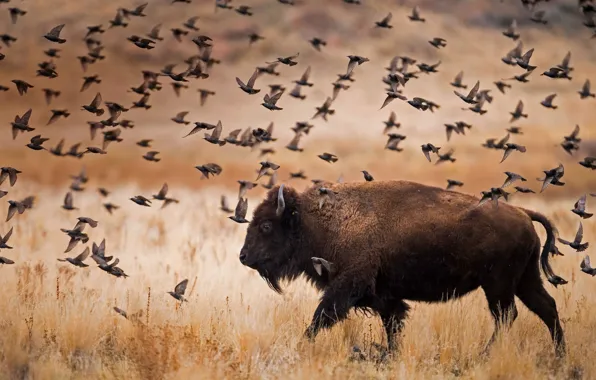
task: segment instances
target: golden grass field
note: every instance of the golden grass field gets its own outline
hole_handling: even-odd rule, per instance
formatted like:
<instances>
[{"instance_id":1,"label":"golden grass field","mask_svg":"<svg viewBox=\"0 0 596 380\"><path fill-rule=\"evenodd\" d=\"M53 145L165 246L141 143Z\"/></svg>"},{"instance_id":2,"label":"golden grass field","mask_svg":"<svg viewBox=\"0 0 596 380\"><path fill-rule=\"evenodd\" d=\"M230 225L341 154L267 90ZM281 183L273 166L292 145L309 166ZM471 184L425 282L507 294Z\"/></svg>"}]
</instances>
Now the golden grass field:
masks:
<instances>
[{"instance_id":1,"label":"golden grass field","mask_svg":"<svg viewBox=\"0 0 596 380\"><path fill-rule=\"evenodd\" d=\"M573 54L573 81L553 81L535 73L528 84L515 83L507 96L499 94L492 82L521 72L499 61L514 46L495 20L530 17L517 2L453 1L453 7L429 1L371 1L357 9L331 0L326 8L310 0L291 8L270 0L245 0L255 8L253 19L224 11L213 12L213 1L195 0L195 6L150 0L146 19L132 18L127 29L116 28L101 36L106 45L106 60L91 67L86 75L100 73L103 82L80 94L82 72L75 57L86 52L81 39L87 25L106 23L118 6L134 7L138 3L15 0L9 4L29 11L16 25L11 25L4 4L0 4L1 31L20 37L13 47L0 50L8 57L0 63L0 84L12 87L0 96L2 127L0 166L12 166L23 171L15 187L0 186L10 192L0 203L36 195L34 208L0 225L0 235L15 227L9 243L15 249L0 252L17 263L0 267L0 379L359 379L363 378L416 379L470 378L491 379L596 378L596 280L578 269L582 255L560 245L565 256L552 259L555 272L570 282L566 286L546 288L556 300L568 344L568 357L557 362L546 326L523 306L513 327L499 338L487 359L480 354L494 327L482 291L439 306L413 303L399 355L379 364L374 343L384 344L385 335L378 319L352 314L349 320L321 334L313 345L301 339L317 304L318 294L301 279L287 286L283 297L271 291L257 273L240 264L238 257L247 226L233 223L218 209L220 195L225 194L234 207L238 179L254 180L259 161L258 152L231 146L214 147L196 136L181 139L190 129L169 121L178 111L189 110L189 121L223 122L225 134L234 128L263 127L275 122L276 152L270 159L281 165L279 180L303 190L314 178L362 181L360 170L369 170L377 180L406 179L443 187L448 177L465 182L461 191L472 194L501 185L506 169L526 176L528 187L539 190L538 176L562 162L565 166L565 187L551 187L539 195L514 195L512 203L543 212L555 222L561 237L571 240L579 220L570 210L580 194L596 191L596 176L576 162L596 152L595 99L579 101L576 93L587 78L596 79L595 50L579 14L553 13L548 27L524 23L520 29L525 48L536 47L532 62L544 70L560 62L569 49ZM140 69L155 70L197 52L192 43L173 42L168 30L196 13L201 33L214 37L214 56L223 60L205 81L193 82L178 100L164 78L164 90L151 97L151 111L132 110L122 117L136 121L136 127L123 133L124 142L110 145L107 156L62 159L24 148L30 134L10 140L9 121L33 106L32 125L54 145L61 138L91 146L86 122L91 114L77 111L100 90L105 99L128 105L138 97L125 91L141 83ZM304 91L308 98L302 101L283 96L278 104L285 110L271 113L260 106L261 96L250 97L236 88L235 75L246 81L257 64L300 51L299 66L281 68L281 77L262 77L256 82L266 93L268 84L281 83L288 87L311 64L314 87ZM395 54L406 54L428 63L443 61L438 73L408 82L405 95L426 97L442 105L436 113L420 112L397 100L378 112L384 98L383 70ZM84 251L82 245L63 255L68 239L59 228L71 228L82 214L100 221L96 229L87 229L92 243L107 239L107 254L117 256L129 279L110 277L90 260L88 269L55 260ZM309 136L303 137L301 154L284 150L296 121L308 121L331 92L331 82L346 68L348 54L364 55L372 60L355 69L356 82L333 103L337 113L326 123L318 118ZM525 132L511 140L528 147L527 154L514 153L501 165L501 153L480 147L487 137L504 137L510 113L521 98L530 117L517 123ZM467 85L479 80L482 88L491 88L495 99L483 117L463 110L448 83L462 69ZM59 78L35 78L35 70L49 44L40 35L61 22L65 22L63 57L57 61ZM408 136L402 153L384 151L383 122L393 109L402 125L398 132ZM181 201L164 209L139 207L128 200L136 194L155 195L165 181L169 184L171 196ZM162 44L147 54L124 39L131 34L144 34L159 21L164 23ZM456 163L434 166L426 162L418 146L429 141L455 150ZM90 178L85 191L73 194L78 211L68 212L59 208L71 179L84 165ZM579 123L583 148L571 158L557 145ZM463 119L474 125L466 136L454 135L447 144L443 124ZM157 163L142 160L143 150L133 143L151 137L163 160ZM193 166L215 161L225 168L221 176L205 181ZM182 278L189 278L188 302L180 307L168 293ZM412 5L419 4L428 21L422 28L406 21ZM48 85L63 90L63 95L48 108L39 90ZM101 186L113 191L108 200L122 207L109 216L96 189ZM68 108L74 115L45 127L51 108ZM394 29L375 32L371 25L392 10ZM19 98L10 80L19 78L37 86ZM538 102L551 92L558 92L557 111L543 109ZM323 54L316 52L305 42L316 35L330 42ZM259 188L250 191L248 220L266 190ZM196 88L210 88L218 93L199 108ZM268 38L249 49L245 33L255 30ZM447 38L448 47L436 52L425 41L436 36ZM141 316L135 324L112 311L114 305ZM351 348L357 344L372 360L352 361ZM592 219L584 221L586 242L596 237L596 226ZM315 156L325 151L339 155L339 161L331 166ZM287 181L289 172L304 169L309 179ZM576 1L559 1L574 10ZM588 196L588 212L595 204ZM542 240L545 231L536 224Z\"/></svg>"}]
</instances>

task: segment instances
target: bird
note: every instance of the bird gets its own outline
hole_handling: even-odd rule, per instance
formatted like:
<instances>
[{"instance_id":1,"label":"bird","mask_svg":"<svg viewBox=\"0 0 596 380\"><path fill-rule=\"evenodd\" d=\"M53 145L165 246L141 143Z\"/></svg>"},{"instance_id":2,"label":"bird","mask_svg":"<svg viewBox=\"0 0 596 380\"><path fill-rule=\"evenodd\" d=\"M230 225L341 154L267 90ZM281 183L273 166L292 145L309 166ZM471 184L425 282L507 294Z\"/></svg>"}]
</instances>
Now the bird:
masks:
<instances>
[{"instance_id":1,"label":"bird","mask_svg":"<svg viewBox=\"0 0 596 380\"><path fill-rule=\"evenodd\" d=\"M79 208L74 207L73 204L73 197L71 192L68 192L65 196L63 203L62 208L68 211L76 210Z\"/></svg>"},{"instance_id":2,"label":"bird","mask_svg":"<svg viewBox=\"0 0 596 380\"><path fill-rule=\"evenodd\" d=\"M262 105L266 108L272 111L275 110L282 110L283 108L278 107L276 104L284 92L285 91L281 91L271 96L267 94L264 96Z\"/></svg>"},{"instance_id":3,"label":"bird","mask_svg":"<svg viewBox=\"0 0 596 380\"><path fill-rule=\"evenodd\" d=\"M33 150L46 150L46 148L42 146L43 143L49 140L49 138L44 138L40 136L42 135L36 135L30 139L30 143L26 144L26 146Z\"/></svg>"},{"instance_id":4,"label":"bird","mask_svg":"<svg viewBox=\"0 0 596 380\"><path fill-rule=\"evenodd\" d=\"M432 40L428 41L431 45L438 49L442 47L446 47L446 40L442 38L438 37L434 37Z\"/></svg>"},{"instance_id":5,"label":"bird","mask_svg":"<svg viewBox=\"0 0 596 380\"><path fill-rule=\"evenodd\" d=\"M534 193L536 192L530 189L525 187L515 186L514 188L517 192L524 193Z\"/></svg>"},{"instance_id":6,"label":"bird","mask_svg":"<svg viewBox=\"0 0 596 380\"><path fill-rule=\"evenodd\" d=\"M59 258L58 261L63 262L68 262L75 266L80 267L88 267L88 265L83 262L89 255L90 251L89 247L86 247L84 251L80 254L74 258L68 257L64 259Z\"/></svg>"},{"instance_id":7,"label":"bird","mask_svg":"<svg viewBox=\"0 0 596 380\"><path fill-rule=\"evenodd\" d=\"M227 217L230 219L236 222L237 223L250 223L248 222L250 221L246 220L246 216L248 205L248 200L244 198L239 198L237 205L234 212L234 215Z\"/></svg>"},{"instance_id":8,"label":"bird","mask_svg":"<svg viewBox=\"0 0 596 380\"><path fill-rule=\"evenodd\" d=\"M583 226L581 222L580 222L576 235L573 241L571 242L565 240L561 238L557 238L558 241L562 244L567 245L574 249L577 252L581 252L585 251L588 247L590 242L582 243L583 235Z\"/></svg>"},{"instance_id":9,"label":"bird","mask_svg":"<svg viewBox=\"0 0 596 380\"><path fill-rule=\"evenodd\" d=\"M175 117L171 118L171 120L178 124L182 124L186 125L190 124L190 121L185 120L186 114L187 116L189 112L187 111L183 111L176 114Z\"/></svg>"},{"instance_id":10,"label":"bird","mask_svg":"<svg viewBox=\"0 0 596 380\"><path fill-rule=\"evenodd\" d=\"M333 263L330 262L322 258L316 257L311 257L311 260L313 264L313 266L316 272L319 276L329 275L332 274L333 270Z\"/></svg>"},{"instance_id":11,"label":"bird","mask_svg":"<svg viewBox=\"0 0 596 380\"><path fill-rule=\"evenodd\" d=\"M392 28L393 26L389 24L392 18L392 13L390 12L380 21L375 21L376 27L385 28Z\"/></svg>"},{"instance_id":12,"label":"bird","mask_svg":"<svg viewBox=\"0 0 596 380\"><path fill-rule=\"evenodd\" d=\"M261 167L258 171L258 175L256 179L257 180L258 180L270 169L274 171L279 169L281 167L280 166L272 162L268 161L263 161L261 162L260 163Z\"/></svg>"},{"instance_id":13,"label":"bird","mask_svg":"<svg viewBox=\"0 0 596 380\"><path fill-rule=\"evenodd\" d=\"M368 172L369 171L364 170L360 172L364 173L363 174L365 181L370 182L374 180L373 176Z\"/></svg>"},{"instance_id":14,"label":"bird","mask_svg":"<svg viewBox=\"0 0 596 380\"><path fill-rule=\"evenodd\" d=\"M209 134L205 133L204 138L204 139L212 144L215 144L221 146L225 145L226 143L225 138L224 140L220 139L223 127L221 121L219 120L217 124L213 129L211 134Z\"/></svg>"},{"instance_id":15,"label":"bird","mask_svg":"<svg viewBox=\"0 0 596 380\"><path fill-rule=\"evenodd\" d=\"M296 85L312 87L313 85L313 83L308 82L309 77L310 77L311 68L309 65L299 80L292 82L294 83L298 84Z\"/></svg>"},{"instance_id":16,"label":"bird","mask_svg":"<svg viewBox=\"0 0 596 380\"><path fill-rule=\"evenodd\" d=\"M13 231L13 227L11 227L9 231L3 236L5 237L0 236L0 249L12 249L14 248L8 245L7 246L8 241L12 235Z\"/></svg>"},{"instance_id":17,"label":"bird","mask_svg":"<svg viewBox=\"0 0 596 380\"><path fill-rule=\"evenodd\" d=\"M592 267L591 268L590 259L588 255L586 255L580 264L581 271L588 274L592 276L596 276L596 269Z\"/></svg>"},{"instance_id":18,"label":"bird","mask_svg":"<svg viewBox=\"0 0 596 380\"><path fill-rule=\"evenodd\" d=\"M579 164L587 168L594 170L596 170L596 157L592 157L588 156L590 157L585 157L581 162L580 160Z\"/></svg>"},{"instance_id":19,"label":"bird","mask_svg":"<svg viewBox=\"0 0 596 380\"><path fill-rule=\"evenodd\" d=\"M318 157L323 160L330 163L334 163L338 161L338 157L335 155L330 153L324 152L326 153L319 154Z\"/></svg>"},{"instance_id":20,"label":"bird","mask_svg":"<svg viewBox=\"0 0 596 380\"><path fill-rule=\"evenodd\" d=\"M132 201L137 204L141 206L150 207L151 205L151 201L143 196L142 195L138 195L131 198L129 199Z\"/></svg>"},{"instance_id":21,"label":"bird","mask_svg":"<svg viewBox=\"0 0 596 380\"><path fill-rule=\"evenodd\" d=\"M522 100L520 100L517 105L514 111L509 113L513 116L512 117L510 121L511 123L517 120L522 117L527 119L528 115L523 113L523 111L524 105Z\"/></svg>"},{"instance_id":22,"label":"bird","mask_svg":"<svg viewBox=\"0 0 596 380\"><path fill-rule=\"evenodd\" d=\"M27 92L29 88L33 88L34 86L25 81L17 79L11 81L14 83L20 96L22 96L27 93Z\"/></svg>"},{"instance_id":23,"label":"bird","mask_svg":"<svg viewBox=\"0 0 596 380\"><path fill-rule=\"evenodd\" d=\"M460 71L454 78L453 82L449 83L454 87L463 89L467 89L467 85L465 85L462 83L464 72L462 71Z\"/></svg>"},{"instance_id":24,"label":"bird","mask_svg":"<svg viewBox=\"0 0 596 380\"><path fill-rule=\"evenodd\" d=\"M461 187L465 184L463 182L456 180L451 179L447 179L447 185L446 190L450 190L456 187Z\"/></svg>"},{"instance_id":25,"label":"bird","mask_svg":"<svg viewBox=\"0 0 596 380\"><path fill-rule=\"evenodd\" d=\"M296 132L292 140L285 146L286 148L287 149L292 151L301 152L303 151L303 149L298 147L302 134L301 132Z\"/></svg>"},{"instance_id":26,"label":"bird","mask_svg":"<svg viewBox=\"0 0 596 380\"><path fill-rule=\"evenodd\" d=\"M426 20L420 16L420 11L419 6L414 6L413 10L412 8L412 13L408 17L411 21L416 22L425 22Z\"/></svg>"},{"instance_id":27,"label":"bird","mask_svg":"<svg viewBox=\"0 0 596 380\"><path fill-rule=\"evenodd\" d=\"M464 95L456 91L453 92L461 99L465 102L469 104L475 104L479 102L476 99L476 95L478 91L480 83L481 82L477 81L473 88L472 88L468 94L469 95Z\"/></svg>"},{"instance_id":28,"label":"bird","mask_svg":"<svg viewBox=\"0 0 596 380\"><path fill-rule=\"evenodd\" d=\"M510 88L511 88L511 85L506 83L502 81L496 81L494 83L498 90L503 94L505 94L505 89Z\"/></svg>"},{"instance_id":29,"label":"bird","mask_svg":"<svg viewBox=\"0 0 596 380\"><path fill-rule=\"evenodd\" d=\"M580 96L580 99L584 99L590 97L594 98L595 96L596 98L596 94L593 93L592 94L590 90L591 86L589 78L588 80L587 78L583 85L581 90L579 91L578 92Z\"/></svg>"},{"instance_id":30,"label":"bird","mask_svg":"<svg viewBox=\"0 0 596 380\"><path fill-rule=\"evenodd\" d=\"M17 181L17 175L22 173L23 172L19 170L12 167L1 167L0 170L0 186L7 179L9 179L9 183L12 188L16 183Z\"/></svg>"},{"instance_id":31,"label":"bird","mask_svg":"<svg viewBox=\"0 0 596 380\"><path fill-rule=\"evenodd\" d=\"M321 187L318 190L320 198L318 204L320 209L322 208L324 204L329 203L335 203L337 196L336 198L337 193L329 188Z\"/></svg>"},{"instance_id":32,"label":"bird","mask_svg":"<svg viewBox=\"0 0 596 380\"><path fill-rule=\"evenodd\" d=\"M103 101L102 102L102 97L100 93L98 92L92 101L89 105L83 105L83 109L99 117L103 115L104 113L104 109L100 108Z\"/></svg>"},{"instance_id":33,"label":"bird","mask_svg":"<svg viewBox=\"0 0 596 380\"><path fill-rule=\"evenodd\" d=\"M506 143L505 146L505 151L502 160L499 162L501 163L514 151L518 151L522 153L526 153L526 147L513 143Z\"/></svg>"},{"instance_id":34,"label":"bird","mask_svg":"<svg viewBox=\"0 0 596 380\"><path fill-rule=\"evenodd\" d=\"M546 177L536 180L544 182L540 191L543 192L549 184L556 186L562 186L566 183L559 181L564 175L564 167L561 163L557 168L552 169L543 171Z\"/></svg>"},{"instance_id":35,"label":"bird","mask_svg":"<svg viewBox=\"0 0 596 380\"><path fill-rule=\"evenodd\" d=\"M241 89L245 92L252 95L257 93L260 92L260 89L255 89L254 86L255 82L259 75L259 73L258 69L255 69L254 73L252 75L249 79L247 83L248 84L244 84L238 77L236 77L236 81Z\"/></svg>"},{"instance_id":36,"label":"bird","mask_svg":"<svg viewBox=\"0 0 596 380\"><path fill-rule=\"evenodd\" d=\"M523 182L527 182L527 179L518 174L511 172L507 171L503 173L505 173L507 177L501 188L504 188L519 180Z\"/></svg>"},{"instance_id":37,"label":"bird","mask_svg":"<svg viewBox=\"0 0 596 380\"><path fill-rule=\"evenodd\" d=\"M574 207L571 211L582 218L583 219L587 219L593 216L593 214L592 213L588 213L585 211L586 205L586 194L583 194L574 205Z\"/></svg>"},{"instance_id":38,"label":"bird","mask_svg":"<svg viewBox=\"0 0 596 380\"><path fill-rule=\"evenodd\" d=\"M346 73L345 76L350 76L355 67L361 65L366 62L370 61L368 58L356 55L350 55L348 56L349 60Z\"/></svg>"},{"instance_id":39,"label":"bird","mask_svg":"<svg viewBox=\"0 0 596 380\"><path fill-rule=\"evenodd\" d=\"M292 66L298 65L296 64L298 63L294 60L299 56L299 53L294 54L296 55L285 57L279 57L273 62L265 62L269 65L272 65L277 63L281 63L285 65Z\"/></svg>"},{"instance_id":40,"label":"bird","mask_svg":"<svg viewBox=\"0 0 596 380\"><path fill-rule=\"evenodd\" d=\"M553 101L557 94L550 94L552 95L548 95L544 100L542 100L540 104L546 108L555 109L559 108L558 107L558 106L552 104Z\"/></svg>"},{"instance_id":41,"label":"bird","mask_svg":"<svg viewBox=\"0 0 596 380\"><path fill-rule=\"evenodd\" d=\"M201 179L209 179L209 175L211 174L213 176L221 174L223 170L221 166L215 163L208 163L206 164L194 167L202 173Z\"/></svg>"},{"instance_id":42,"label":"bird","mask_svg":"<svg viewBox=\"0 0 596 380\"><path fill-rule=\"evenodd\" d=\"M507 37L513 39L511 40L516 41L519 39L520 35L517 31L517 23L516 19L513 19L508 27L502 34Z\"/></svg>"},{"instance_id":43,"label":"bird","mask_svg":"<svg viewBox=\"0 0 596 380\"><path fill-rule=\"evenodd\" d=\"M65 25L66 24L61 24L53 28L47 33L44 36L47 40L61 44L65 43L67 41L64 39L60 38L60 34Z\"/></svg>"},{"instance_id":44,"label":"bird","mask_svg":"<svg viewBox=\"0 0 596 380\"><path fill-rule=\"evenodd\" d=\"M335 110L330 108L333 101L332 98L328 97L322 106L318 107L316 107L317 112L315 114L311 119L314 119L320 116L324 119L323 120L327 121L327 115L333 115L335 112Z\"/></svg>"},{"instance_id":45,"label":"bird","mask_svg":"<svg viewBox=\"0 0 596 380\"><path fill-rule=\"evenodd\" d=\"M430 153L431 152L436 154L439 155L439 153L440 147L436 147L432 144L430 143L425 144L421 145L422 151L428 161L431 162Z\"/></svg>"},{"instance_id":46,"label":"bird","mask_svg":"<svg viewBox=\"0 0 596 380\"><path fill-rule=\"evenodd\" d=\"M321 38L315 37L308 41L317 51L321 52L321 46L326 46L327 44L327 42Z\"/></svg>"},{"instance_id":47,"label":"bird","mask_svg":"<svg viewBox=\"0 0 596 380\"><path fill-rule=\"evenodd\" d=\"M148 152L147 152L142 156L145 160L154 162L158 162L162 159L157 157L156 156L161 152L155 151L150 151Z\"/></svg>"},{"instance_id":48,"label":"bird","mask_svg":"<svg viewBox=\"0 0 596 380\"><path fill-rule=\"evenodd\" d=\"M168 291L168 295L169 294L174 298L179 301L183 302L187 302L187 301L184 297L185 292L188 284L188 279L184 279L179 283L175 286L174 291Z\"/></svg>"}]
</instances>

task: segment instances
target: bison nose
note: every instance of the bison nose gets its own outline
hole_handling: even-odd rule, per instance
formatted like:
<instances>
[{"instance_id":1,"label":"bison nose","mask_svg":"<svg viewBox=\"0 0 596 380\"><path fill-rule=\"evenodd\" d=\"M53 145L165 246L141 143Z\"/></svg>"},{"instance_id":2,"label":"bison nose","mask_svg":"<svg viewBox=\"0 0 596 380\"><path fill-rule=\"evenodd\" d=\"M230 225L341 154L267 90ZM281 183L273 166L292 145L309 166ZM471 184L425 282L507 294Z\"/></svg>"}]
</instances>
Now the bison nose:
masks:
<instances>
[{"instance_id":1,"label":"bison nose","mask_svg":"<svg viewBox=\"0 0 596 380\"><path fill-rule=\"evenodd\" d=\"M244 265L246 265L246 256L247 258L246 250L244 249L242 249L239 256L240 262Z\"/></svg>"}]
</instances>

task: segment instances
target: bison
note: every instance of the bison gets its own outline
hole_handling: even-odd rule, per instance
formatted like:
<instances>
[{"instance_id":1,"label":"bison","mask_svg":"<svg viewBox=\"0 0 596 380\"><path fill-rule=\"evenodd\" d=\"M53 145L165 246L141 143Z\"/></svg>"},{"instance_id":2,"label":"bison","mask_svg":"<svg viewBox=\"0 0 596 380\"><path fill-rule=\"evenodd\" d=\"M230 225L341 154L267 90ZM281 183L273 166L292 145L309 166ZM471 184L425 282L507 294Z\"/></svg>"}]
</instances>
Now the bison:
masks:
<instances>
[{"instance_id":1,"label":"bison","mask_svg":"<svg viewBox=\"0 0 596 380\"><path fill-rule=\"evenodd\" d=\"M518 316L514 301L515 295L547 325L553 340L558 356L565 354L565 342L554 299L547 292L540 277L539 262L547 280L556 286L567 282L554 274L549 262L549 253L554 249L556 230L546 217L536 212L505 204L493 208L489 203L478 207L478 198L460 193L406 181L371 182L340 184L325 183L314 186L301 193L282 185L269 190L266 198L254 211L239 258L242 264L256 270L274 291L281 293L280 280L294 280L302 274L324 294L304 335L312 342L321 328L329 328L346 317L352 308L372 312L380 316L387 336L388 349L392 351L397 348L397 336L401 330L409 309L405 301L440 302L460 297L480 287L484 290L495 324L495 329L486 348L494 341L500 328L507 326ZM317 273L313 264L313 256L333 264L333 273ZM546 243L542 249L532 221L540 223L546 230ZM330 191L335 193L333 201L320 202L321 193Z\"/></svg>"}]
</instances>

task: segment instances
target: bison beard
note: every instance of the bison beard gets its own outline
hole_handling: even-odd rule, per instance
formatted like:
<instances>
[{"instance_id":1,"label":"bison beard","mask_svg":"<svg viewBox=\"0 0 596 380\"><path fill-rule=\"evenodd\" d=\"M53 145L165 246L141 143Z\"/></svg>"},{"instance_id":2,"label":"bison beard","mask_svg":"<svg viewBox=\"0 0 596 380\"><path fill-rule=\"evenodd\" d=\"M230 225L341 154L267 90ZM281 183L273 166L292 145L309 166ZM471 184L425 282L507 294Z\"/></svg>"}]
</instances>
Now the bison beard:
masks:
<instances>
[{"instance_id":1,"label":"bison beard","mask_svg":"<svg viewBox=\"0 0 596 380\"><path fill-rule=\"evenodd\" d=\"M274 291L281 293L280 280L292 280L303 275L324 293L304 336L312 340L322 328L328 328L347 317L351 309L374 312L380 316L386 332L389 349L397 349L396 337L401 330L409 308L405 301L441 302L460 297L480 287L484 290L496 326L487 347L494 341L499 330L512 322L518 316L514 300L516 296L545 323L551 334L558 355L565 354L565 343L554 299L547 292L540 277L540 266L549 281L556 286L567 282L554 274L549 262L549 254L554 246L556 230L544 215L506 204L495 208L488 204L477 207L478 199L464 194L405 181L375 182L347 184L319 184L299 194L293 189L281 187L270 190L266 199L255 209L240 256L241 262L257 271ZM316 274L311 257L318 257L333 263L333 273ZM319 206L321 185L336 193L335 201ZM539 239L531 221L542 224L548 236L541 254Z\"/></svg>"}]
</instances>

